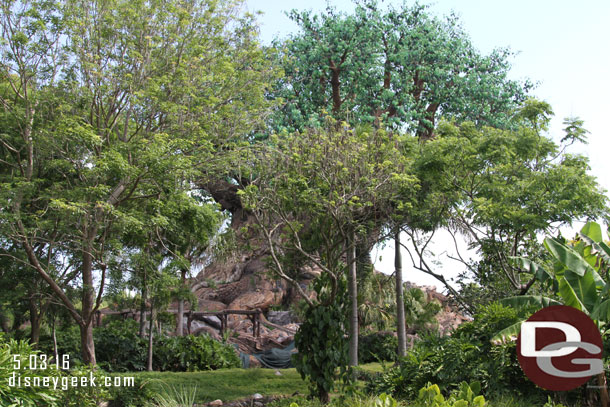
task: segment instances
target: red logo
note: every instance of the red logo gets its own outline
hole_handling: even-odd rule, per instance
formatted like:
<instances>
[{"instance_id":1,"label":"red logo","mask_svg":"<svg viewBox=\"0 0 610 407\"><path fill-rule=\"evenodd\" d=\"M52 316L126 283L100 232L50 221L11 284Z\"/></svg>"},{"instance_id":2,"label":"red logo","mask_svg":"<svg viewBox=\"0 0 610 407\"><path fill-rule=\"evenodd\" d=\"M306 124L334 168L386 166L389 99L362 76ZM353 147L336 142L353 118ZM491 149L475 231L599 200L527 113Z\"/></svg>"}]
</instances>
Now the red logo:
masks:
<instances>
[{"instance_id":1,"label":"red logo","mask_svg":"<svg viewBox=\"0 0 610 407\"><path fill-rule=\"evenodd\" d=\"M532 315L522 326L517 342L517 349L518 359L525 374L536 384L544 389L556 391L567 391L580 386L588 381L592 376L603 372L602 351L602 339L599 331L594 322L584 313L573 307L559 305L545 308Z\"/></svg>"}]
</instances>

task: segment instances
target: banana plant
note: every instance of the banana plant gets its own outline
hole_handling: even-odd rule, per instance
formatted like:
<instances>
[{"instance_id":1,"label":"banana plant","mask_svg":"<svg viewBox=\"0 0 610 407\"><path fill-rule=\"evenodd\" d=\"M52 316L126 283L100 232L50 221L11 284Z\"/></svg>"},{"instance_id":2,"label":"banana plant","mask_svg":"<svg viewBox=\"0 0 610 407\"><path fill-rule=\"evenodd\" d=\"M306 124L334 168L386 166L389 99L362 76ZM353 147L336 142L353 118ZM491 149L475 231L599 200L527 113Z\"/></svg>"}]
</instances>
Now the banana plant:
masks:
<instances>
[{"instance_id":1,"label":"banana plant","mask_svg":"<svg viewBox=\"0 0 610 407\"><path fill-rule=\"evenodd\" d=\"M610 263L610 247L604 242L600 225L594 222L589 222L580 231L576 240L569 243L550 237L545 238L544 245L554 261L552 272L526 258L514 258L523 269L527 269L542 283L551 285L561 301L542 296L518 296L506 298L500 301L504 305L515 307L534 306L541 308L553 305L566 305L579 309L591 317L603 332L610 324L610 284L605 281L602 275L607 276ZM497 333L491 340L494 344L516 339L523 321L519 321Z\"/></svg>"},{"instance_id":2,"label":"banana plant","mask_svg":"<svg viewBox=\"0 0 610 407\"><path fill-rule=\"evenodd\" d=\"M541 266L526 259L517 259L523 267L527 267L542 283L551 282L562 302L543 297L523 296L512 297L502 300L504 304L513 306L536 305L542 308L550 305L561 304L574 307L589 315L601 331L605 331L610 324L610 286L607 282L610 262L610 247L604 242L600 225L594 222L588 222L578 234L578 239L568 244L558 239L547 237L544 241L544 246L554 259L553 273L549 272ZM494 343L498 343L518 337L522 321L499 332L490 340ZM598 375L601 403L602 407L609 407L609 397L606 385L605 371ZM602 275L606 275L606 280L602 279Z\"/></svg>"}]
</instances>

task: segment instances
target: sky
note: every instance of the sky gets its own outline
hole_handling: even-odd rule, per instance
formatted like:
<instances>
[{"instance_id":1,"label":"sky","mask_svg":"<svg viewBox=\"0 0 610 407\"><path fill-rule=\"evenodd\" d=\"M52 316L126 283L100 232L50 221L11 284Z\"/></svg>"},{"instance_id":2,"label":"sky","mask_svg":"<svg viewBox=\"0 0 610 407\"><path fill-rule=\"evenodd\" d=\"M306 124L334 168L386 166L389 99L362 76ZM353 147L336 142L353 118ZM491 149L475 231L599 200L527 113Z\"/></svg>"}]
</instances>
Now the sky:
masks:
<instances>
[{"instance_id":1,"label":"sky","mask_svg":"<svg viewBox=\"0 0 610 407\"><path fill-rule=\"evenodd\" d=\"M424 1L419 3L429 5L431 13L441 17L453 12L459 16L465 30L478 50L485 54L498 47L508 47L517 54L512 60L511 79L529 79L538 84L532 95L550 103L555 113L548 133L556 142L562 137L563 118L577 116L584 120L586 129L590 132L587 145L571 148L570 152L583 154L590 159L591 172L606 191L610 190L610 159L609 153L610 142L607 121L610 111L610 0L582 0L578 2L569 0L439 0L434 2ZM282 38L295 31L299 28L283 13L292 9L322 11L329 4L343 11L353 10L353 3L349 0L328 1L323 0L291 1L263 0L247 0L247 10L264 12L259 18L262 42L268 44L276 37ZM445 251L451 252L448 237L441 235L432 249L444 266L440 269L447 278L455 277L462 268L446 259ZM374 249L375 267L384 272L393 272L393 246L389 244L385 248ZM405 257L405 279L421 284L441 286L435 279L409 267ZM379 3L398 5L403 1L384 0Z\"/></svg>"}]
</instances>

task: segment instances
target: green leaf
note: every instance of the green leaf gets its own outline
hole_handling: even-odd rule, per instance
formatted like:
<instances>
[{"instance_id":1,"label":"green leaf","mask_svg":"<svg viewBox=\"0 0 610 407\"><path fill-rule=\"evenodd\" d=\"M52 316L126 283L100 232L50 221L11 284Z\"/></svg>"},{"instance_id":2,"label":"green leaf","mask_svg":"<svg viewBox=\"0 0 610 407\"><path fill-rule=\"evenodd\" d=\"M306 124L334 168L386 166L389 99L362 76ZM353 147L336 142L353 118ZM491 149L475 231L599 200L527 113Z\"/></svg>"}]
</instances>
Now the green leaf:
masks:
<instances>
[{"instance_id":1,"label":"green leaf","mask_svg":"<svg viewBox=\"0 0 610 407\"><path fill-rule=\"evenodd\" d=\"M593 320L606 322L610 321L610 300L606 300L604 301L598 305L590 315Z\"/></svg>"},{"instance_id":2,"label":"green leaf","mask_svg":"<svg viewBox=\"0 0 610 407\"><path fill-rule=\"evenodd\" d=\"M580 234L588 237L597 243L599 242L603 242L603 238L601 228L599 224L595 222L589 222L581 229Z\"/></svg>"},{"instance_id":3,"label":"green leaf","mask_svg":"<svg viewBox=\"0 0 610 407\"><path fill-rule=\"evenodd\" d=\"M576 294L573 287L569 283L564 277L559 279L559 292L561 296L564 301L564 305L570 306L578 309L582 311L586 312L586 309Z\"/></svg>"},{"instance_id":4,"label":"green leaf","mask_svg":"<svg viewBox=\"0 0 610 407\"><path fill-rule=\"evenodd\" d=\"M550 279L554 279L553 275L544 268L538 264L526 258L522 257L510 257L514 260L519 264L519 266L523 269L532 274L542 283Z\"/></svg>"},{"instance_id":5,"label":"green leaf","mask_svg":"<svg viewBox=\"0 0 610 407\"><path fill-rule=\"evenodd\" d=\"M503 305L508 306L515 308L526 307L533 305L537 305L541 308L546 307L553 305L561 305L562 303L558 301L551 298L541 296L527 295L517 296L509 297L499 300L499 303Z\"/></svg>"},{"instance_id":6,"label":"green leaf","mask_svg":"<svg viewBox=\"0 0 610 407\"><path fill-rule=\"evenodd\" d=\"M524 320L522 320L500 331L491 338L490 343L497 345L511 341L515 341L517 338L520 332L521 325Z\"/></svg>"},{"instance_id":7,"label":"green leaf","mask_svg":"<svg viewBox=\"0 0 610 407\"><path fill-rule=\"evenodd\" d=\"M595 271L577 252L561 243L553 238L547 237L544 241L545 246L556 259L570 270L582 277L587 271Z\"/></svg>"},{"instance_id":8,"label":"green leaf","mask_svg":"<svg viewBox=\"0 0 610 407\"><path fill-rule=\"evenodd\" d=\"M564 275L564 279L568 282L581 303L582 303L589 313L593 311L598 298L597 289L597 284L593 275L593 273L597 274L597 273L589 271L584 274L584 276L580 276L569 270L567 270Z\"/></svg>"}]
</instances>

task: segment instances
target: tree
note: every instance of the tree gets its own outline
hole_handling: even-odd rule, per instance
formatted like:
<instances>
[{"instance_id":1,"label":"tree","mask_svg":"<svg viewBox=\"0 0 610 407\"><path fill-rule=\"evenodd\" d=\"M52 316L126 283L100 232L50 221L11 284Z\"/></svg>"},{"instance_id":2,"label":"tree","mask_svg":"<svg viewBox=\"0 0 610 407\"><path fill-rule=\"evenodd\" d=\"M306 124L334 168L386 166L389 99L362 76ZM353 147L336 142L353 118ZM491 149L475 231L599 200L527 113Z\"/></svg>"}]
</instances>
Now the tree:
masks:
<instances>
[{"instance_id":1,"label":"tree","mask_svg":"<svg viewBox=\"0 0 610 407\"><path fill-rule=\"evenodd\" d=\"M350 365L357 365L357 346L358 312L356 299L354 247L367 238L371 230L384 223L391 205L391 198L406 189L414 187L416 180L403 174L408 163L396 148L401 140L398 135L368 128L352 130L344 123L334 123L330 118L330 127L324 130L314 129L296 134L283 134L271 137L269 146L261 146L256 156L256 174L240 195L255 218L271 255L274 268L278 275L294 286L312 310L320 306L332 306L340 289L342 276L347 272L350 288ZM327 280L329 293L316 301L307 296L297 281L291 276L292 271L306 265L319 268ZM327 400L330 383L316 385L321 400ZM332 332L317 332L302 335L311 335L310 340L320 341ZM337 363L338 359L332 357L328 363ZM333 352L332 348L320 351ZM300 370L306 374L310 370Z\"/></svg>"},{"instance_id":2,"label":"tree","mask_svg":"<svg viewBox=\"0 0 610 407\"><path fill-rule=\"evenodd\" d=\"M535 282L528 270L517 267L510 261L509 256L528 256L534 260L543 255L537 245L537 236L542 233L550 233L561 225L571 224L575 219L603 217L607 212L607 200L594 178L588 174L588 163L585 157L565 153L567 142L557 146L544 132L551 112L549 105L531 99L514 115L519 127L512 131L486 127L479 130L471 123L456 124L444 123L437 128L438 138L427 145L422 158L430 169L435 169L439 181L446 184L444 189L459 192L458 196L449 199L447 228L457 240L456 233L461 232L478 251L482 258L479 263L472 264L458 254L456 260L466 265L477 281L489 290L487 296L495 298L505 296L507 292L526 294ZM413 239L418 256L423 254L431 235L424 236L423 243L419 243L417 230L406 230ZM420 260L415 267L442 280L431 265Z\"/></svg>"},{"instance_id":3,"label":"tree","mask_svg":"<svg viewBox=\"0 0 610 407\"><path fill-rule=\"evenodd\" d=\"M1 200L4 209L0 214L1 236L27 255L27 265L35 270L69 311L80 328L84 362L95 364L92 319L101 302L107 274L107 261L121 247L125 229L142 227L144 223L133 210L141 201L162 203L168 191L187 191L217 164L211 158L216 149L221 150L249 131L250 113L265 110L264 82L269 70L257 42L251 16L240 17L236 1L127 2L122 0L81 2L3 1L1 57L2 107L12 118L11 125L2 135ZM80 296L80 309L66 293L66 279L72 281ZM68 265L63 276L56 268L58 260ZM21 261L2 247L2 255Z\"/></svg>"},{"instance_id":4,"label":"tree","mask_svg":"<svg viewBox=\"0 0 610 407\"><path fill-rule=\"evenodd\" d=\"M455 16L439 19L428 14L425 6L420 5L381 9L375 0L359 2L353 14L338 13L330 7L323 13L315 15L311 12L291 11L290 16L302 30L277 45L281 50L280 60L286 76L278 84L275 94L286 102L272 121L272 128L293 130L320 124L327 111L335 118L356 125L368 123L377 127L406 129L423 141L432 139L439 117L473 121L478 125L509 126L511 113L524 99L532 84L508 80L510 50L498 48L488 55L482 55L475 49ZM440 223L438 205L432 200L440 194L431 191L437 181L425 174L418 174L429 180L414 196L404 196L402 200L416 205L400 220L396 216L393 223L396 252L396 299L401 305L402 269L400 233L402 225L408 221L417 229L415 218L427 224L425 230L434 230ZM397 305L399 352L404 354L406 347L402 307ZM361 257L369 254L360 249Z\"/></svg>"},{"instance_id":5,"label":"tree","mask_svg":"<svg viewBox=\"0 0 610 407\"><path fill-rule=\"evenodd\" d=\"M431 138L439 117L452 118L501 127L509 121L511 111L524 99L525 93L532 85L507 80L509 50L499 48L488 55L482 55L475 49L455 16L440 19L427 14L426 6L416 5L409 8L405 3L397 8L381 9L375 0L359 2L351 15L337 12L329 6L325 13L315 14L309 11L300 12L293 10L288 16L299 25L300 31L277 45L282 46L281 63L286 75L277 88L276 94L284 99L285 104L273 123L278 128L300 129L313 123L320 123L325 109L338 120L344 120L354 124L366 123L410 129L422 139Z\"/></svg>"},{"instance_id":6,"label":"tree","mask_svg":"<svg viewBox=\"0 0 610 407\"><path fill-rule=\"evenodd\" d=\"M529 269L537 280L552 287L562 302L541 296L518 296L506 298L501 301L504 305L516 307L533 305L542 308L546 306L562 303L580 310L591 317L602 332L606 332L610 326L610 300L608 294L610 287L608 281L608 270L610 266L610 247L604 242L601 227L596 222L589 222L583 227L575 240L571 242L556 238L548 237L544 240L544 247L551 257L552 273L546 267L528 259L521 257L516 259L523 268ZM497 343L516 338L520 330L522 320L500 331L492 338L492 342ZM609 402L606 381L605 372L601 372L598 377L602 406L607 407Z\"/></svg>"}]
</instances>

